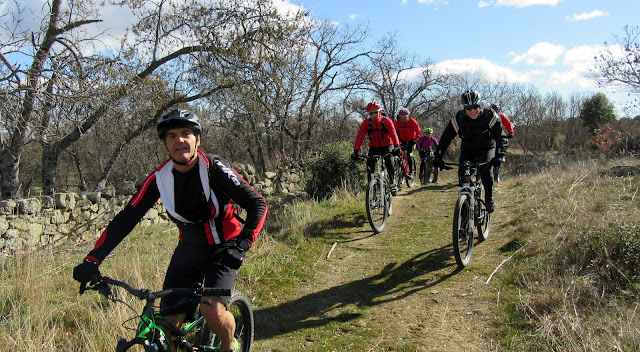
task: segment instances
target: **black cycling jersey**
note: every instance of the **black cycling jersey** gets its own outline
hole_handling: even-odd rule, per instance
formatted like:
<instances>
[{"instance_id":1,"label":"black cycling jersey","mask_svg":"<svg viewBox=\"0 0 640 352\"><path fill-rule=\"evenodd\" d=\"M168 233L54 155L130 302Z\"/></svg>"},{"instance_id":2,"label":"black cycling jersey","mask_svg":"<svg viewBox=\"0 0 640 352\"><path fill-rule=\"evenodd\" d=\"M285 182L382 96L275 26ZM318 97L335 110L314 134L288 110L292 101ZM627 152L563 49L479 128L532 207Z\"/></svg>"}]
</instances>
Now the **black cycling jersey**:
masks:
<instances>
[{"instance_id":1,"label":"black cycling jersey","mask_svg":"<svg viewBox=\"0 0 640 352\"><path fill-rule=\"evenodd\" d=\"M267 206L262 196L241 177L230 165L227 161L216 156L199 151L198 164L186 173L175 173L171 159L164 162L156 171L149 175L134 197L110 222L87 257L99 263L125 238L160 197L172 221L176 223L180 231L180 241L191 245L206 246L217 245L239 236L253 242L263 226L267 211ZM246 210L247 215L243 226L238 216L238 211L234 203Z\"/></svg>"}]
</instances>

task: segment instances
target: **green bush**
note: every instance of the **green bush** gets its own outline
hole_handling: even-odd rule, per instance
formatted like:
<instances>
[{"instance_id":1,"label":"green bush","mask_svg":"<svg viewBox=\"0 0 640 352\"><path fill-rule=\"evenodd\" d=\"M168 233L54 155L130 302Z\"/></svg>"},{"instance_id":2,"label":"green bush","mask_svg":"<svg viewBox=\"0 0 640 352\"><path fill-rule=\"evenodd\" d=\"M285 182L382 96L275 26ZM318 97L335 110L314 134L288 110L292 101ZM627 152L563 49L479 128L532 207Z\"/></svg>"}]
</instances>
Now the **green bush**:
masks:
<instances>
[{"instance_id":1,"label":"green bush","mask_svg":"<svg viewBox=\"0 0 640 352\"><path fill-rule=\"evenodd\" d=\"M321 149L318 154L308 159L305 169L309 171L306 183L306 192L314 198L325 199L331 196L336 189L344 188L351 192L356 192L362 189L363 175L363 169L362 164L351 161L350 156L353 150L352 144L343 141L334 144L328 145Z\"/></svg>"}]
</instances>

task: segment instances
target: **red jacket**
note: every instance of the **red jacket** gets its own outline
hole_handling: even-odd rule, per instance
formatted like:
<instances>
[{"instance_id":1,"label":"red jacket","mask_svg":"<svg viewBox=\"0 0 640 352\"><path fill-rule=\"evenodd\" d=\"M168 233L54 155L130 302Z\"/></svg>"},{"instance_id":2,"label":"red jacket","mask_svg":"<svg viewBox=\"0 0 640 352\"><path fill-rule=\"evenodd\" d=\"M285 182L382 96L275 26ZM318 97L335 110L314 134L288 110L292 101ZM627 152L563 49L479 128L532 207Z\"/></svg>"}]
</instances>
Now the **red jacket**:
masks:
<instances>
[{"instance_id":1,"label":"red jacket","mask_svg":"<svg viewBox=\"0 0 640 352\"><path fill-rule=\"evenodd\" d=\"M419 125L415 119L409 117L406 123L403 123L401 119L395 121L394 125L398 135L399 139L404 142L417 141L420 137L420 133L421 133Z\"/></svg>"},{"instance_id":2,"label":"red jacket","mask_svg":"<svg viewBox=\"0 0 640 352\"><path fill-rule=\"evenodd\" d=\"M391 145L395 146L400 144L394 125L390 118L382 116L380 118L372 119L368 117L364 120L359 129L353 149L359 151L366 136L369 135L369 147L383 147ZM371 123L371 131L369 131L369 126Z\"/></svg>"},{"instance_id":3,"label":"red jacket","mask_svg":"<svg viewBox=\"0 0 640 352\"><path fill-rule=\"evenodd\" d=\"M504 131L508 134L506 135L513 135L514 133L514 129L512 124L508 117L504 114L503 113L499 113L500 116L502 121Z\"/></svg>"}]
</instances>

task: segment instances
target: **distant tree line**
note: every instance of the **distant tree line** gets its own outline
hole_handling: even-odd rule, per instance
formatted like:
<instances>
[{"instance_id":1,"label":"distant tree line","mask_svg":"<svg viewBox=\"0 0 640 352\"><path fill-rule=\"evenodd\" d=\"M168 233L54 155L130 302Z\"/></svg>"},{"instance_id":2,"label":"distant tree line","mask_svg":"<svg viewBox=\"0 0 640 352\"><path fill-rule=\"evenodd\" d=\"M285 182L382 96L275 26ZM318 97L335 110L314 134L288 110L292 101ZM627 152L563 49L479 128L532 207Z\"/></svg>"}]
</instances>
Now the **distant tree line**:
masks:
<instances>
[{"instance_id":1,"label":"distant tree line","mask_svg":"<svg viewBox=\"0 0 640 352\"><path fill-rule=\"evenodd\" d=\"M600 112L611 107L603 94L594 105L595 117L583 118L583 105L594 97L576 93L566 100L557 93L541 94L533 85L499 82L478 75L445 75L436 71L432 62L400 49L393 35L382 37L374 47L367 46L368 29L311 18L307 12L279 13L270 0L158 2L147 0L119 0L137 19L118 43L102 49L100 44L114 40L96 30L110 25L99 20L100 5L90 0L48 0L38 28L23 28L20 21L30 15L19 0L6 2L10 11L0 39L0 172L2 199L22 198L35 188L48 195L63 190L100 190L107 184L136 179L148 174L167 156L155 132L155 120L176 105L197 112L204 124L202 148L237 162L252 163L260 173L274 169L285 160L300 160L329 144L353 140L367 102L377 99L391 116L405 106L423 127L433 127L436 137L459 108L459 93L470 87L481 92L485 104L497 103L511 117L517 131L512 143L526 152L535 153L555 148L582 148L604 122L621 121ZM637 40L628 49L638 55ZM608 83L615 73L602 72ZM603 55L601 61L614 60Z\"/></svg>"}]
</instances>

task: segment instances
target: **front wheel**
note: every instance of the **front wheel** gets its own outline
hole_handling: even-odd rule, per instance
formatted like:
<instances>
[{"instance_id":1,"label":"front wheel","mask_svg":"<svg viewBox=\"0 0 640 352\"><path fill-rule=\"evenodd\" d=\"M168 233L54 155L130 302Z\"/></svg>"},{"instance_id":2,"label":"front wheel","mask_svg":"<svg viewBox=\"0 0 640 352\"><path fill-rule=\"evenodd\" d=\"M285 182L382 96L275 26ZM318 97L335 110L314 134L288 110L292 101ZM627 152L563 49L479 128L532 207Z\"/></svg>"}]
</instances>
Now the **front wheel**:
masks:
<instances>
[{"instance_id":1,"label":"front wheel","mask_svg":"<svg viewBox=\"0 0 640 352\"><path fill-rule=\"evenodd\" d=\"M228 302L227 310L233 315L235 321L236 327L234 332L234 336L240 345L239 351L246 352L251 351L254 337L254 323L252 307L250 301L241 291L233 290ZM191 344L195 347L200 348L204 351L206 351L205 347L215 348L219 347L220 341L214 333L209 329L204 320L200 320L202 325L190 340Z\"/></svg>"},{"instance_id":2,"label":"front wheel","mask_svg":"<svg viewBox=\"0 0 640 352\"><path fill-rule=\"evenodd\" d=\"M412 155L408 157L411 158L411 162L412 164L411 168L407 168L409 173L406 178L406 183L409 188L413 187L415 185L416 181L417 174L416 169L416 165L417 163L415 157Z\"/></svg>"},{"instance_id":3,"label":"front wheel","mask_svg":"<svg viewBox=\"0 0 640 352\"><path fill-rule=\"evenodd\" d=\"M368 220L371 227L376 234L382 232L386 224L390 209L390 201L385 201L383 191L382 180L372 178L366 192L366 211Z\"/></svg>"},{"instance_id":4,"label":"front wheel","mask_svg":"<svg viewBox=\"0 0 640 352\"><path fill-rule=\"evenodd\" d=\"M465 194L459 196L455 207L453 223L452 235L454 256L459 267L464 267L468 266L471 260L472 252L474 241L474 226L471 210L471 202L469 196Z\"/></svg>"}]
</instances>

